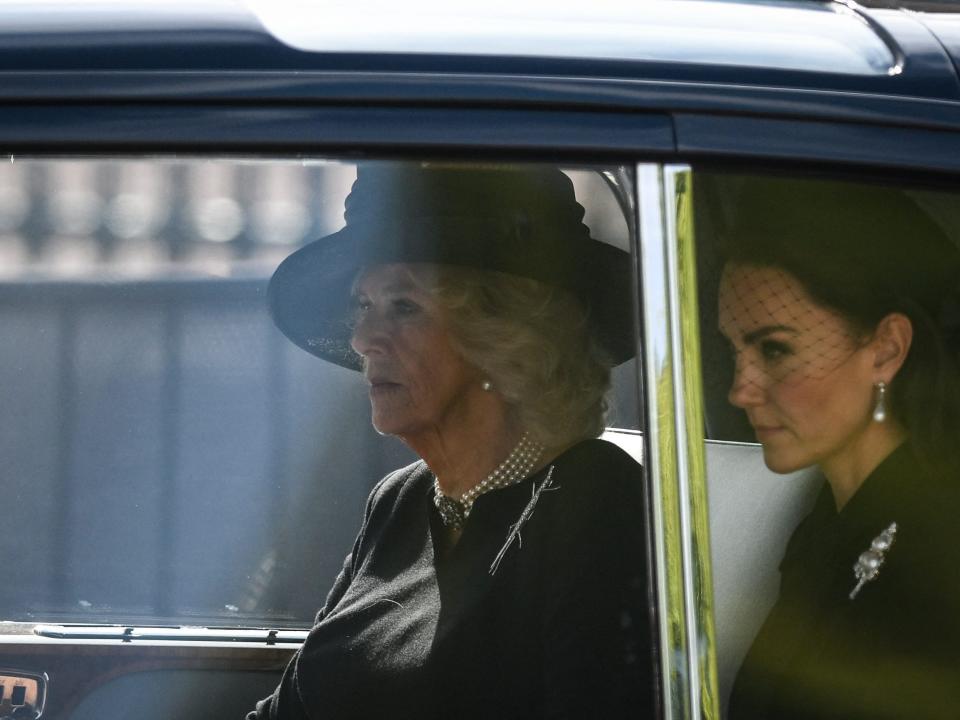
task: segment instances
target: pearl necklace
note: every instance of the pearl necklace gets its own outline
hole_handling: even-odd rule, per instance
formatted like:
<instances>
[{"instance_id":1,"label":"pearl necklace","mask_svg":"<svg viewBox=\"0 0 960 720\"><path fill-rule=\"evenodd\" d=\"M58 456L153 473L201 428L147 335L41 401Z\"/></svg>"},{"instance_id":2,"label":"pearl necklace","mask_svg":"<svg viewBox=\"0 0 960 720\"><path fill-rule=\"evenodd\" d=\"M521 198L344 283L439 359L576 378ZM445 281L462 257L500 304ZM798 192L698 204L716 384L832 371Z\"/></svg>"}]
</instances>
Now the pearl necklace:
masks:
<instances>
[{"instance_id":1,"label":"pearl necklace","mask_svg":"<svg viewBox=\"0 0 960 720\"><path fill-rule=\"evenodd\" d=\"M434 483L434 503L445 526L455 529L461 529L470 513L476 498L487 492L511 485L525 478L536 465L545 449L543 446L531 440L526 432L521 437L518 443L499 466L483 480L463 494L459 500L442 494L438 478Z\"/></svg>"}]
</instances>

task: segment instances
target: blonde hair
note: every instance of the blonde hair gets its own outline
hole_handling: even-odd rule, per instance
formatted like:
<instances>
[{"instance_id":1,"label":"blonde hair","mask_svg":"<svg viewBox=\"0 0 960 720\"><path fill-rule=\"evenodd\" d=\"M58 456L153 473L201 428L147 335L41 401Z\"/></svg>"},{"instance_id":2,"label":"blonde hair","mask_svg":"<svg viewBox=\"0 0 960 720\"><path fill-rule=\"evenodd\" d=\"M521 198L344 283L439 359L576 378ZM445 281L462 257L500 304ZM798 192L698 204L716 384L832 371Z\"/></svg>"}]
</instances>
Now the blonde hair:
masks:
<instances>
[{"instance_id":1,"label":"blonde hair","mask_svg":"<svg viewBox=\"0 0 960 720\"><path fill-rule=\"evenodd\" d=\"M441 265L410 265L411 274L416 284L430 292L447 315L454 344L466 359L487 376L497 392L516 409L519 422L534 440L549 447L560 447L601 434L604 429L612 363L595 337L587 309L578 299L565 290L519 276L464 267Z\"/></svg>"}]
</instances>

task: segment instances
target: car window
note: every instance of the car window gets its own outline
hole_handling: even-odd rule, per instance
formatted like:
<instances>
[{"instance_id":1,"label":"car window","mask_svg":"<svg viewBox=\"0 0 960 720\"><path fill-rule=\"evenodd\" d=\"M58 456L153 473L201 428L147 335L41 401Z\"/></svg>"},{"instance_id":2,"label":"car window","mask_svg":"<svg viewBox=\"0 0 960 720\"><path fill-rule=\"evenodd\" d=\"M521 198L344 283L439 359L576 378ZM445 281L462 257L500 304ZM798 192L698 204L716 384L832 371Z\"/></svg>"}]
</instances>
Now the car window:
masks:
<instances>
[{"instance_id":1,"label":"car window","mask_svg":"<svg viewBox=\"0 0 960 720\"><path fill-rule=\"evenodd\" d=\"M956 636L953 617L960 595L955 576L931 569L955 556L949 546L958 498L956 463L957 294L960 284L960 196L949 188L811 176L761 175L705 170L693 173L692 188L699 285L707 466L720 693L730 717L778 716L790 708L816 715L844 708L848 715L900 714L922 688L934 713L954 701L956 664L951 655ZM924 680L914 679L920 666L926 668Z\"/></svg>"},{"instance_id":2,"label":"car window","mask_svg":"<svg viewBox=\"0 0 960 720\"><path fill-rule=\"evenodd\" d=\"M356 371L318 360L286 340L268 315L267 282L279 263L298 248L344 226L344 201L357 174L356 163L318 158L144 157L12 157L0 167L0 455L4 460L4 582L0 590L0 619L13 621L299 627L310 625L360 529L367 495L383 474L414 460L406 446L373 430L365 385ZM567 167L593 236L629 252L630 173L618 167ZM640 429L635 358L614 368L607 424L633 431ZM633 309L628 298L621 312L631 328Z\"/></svg>"}]
</instances>

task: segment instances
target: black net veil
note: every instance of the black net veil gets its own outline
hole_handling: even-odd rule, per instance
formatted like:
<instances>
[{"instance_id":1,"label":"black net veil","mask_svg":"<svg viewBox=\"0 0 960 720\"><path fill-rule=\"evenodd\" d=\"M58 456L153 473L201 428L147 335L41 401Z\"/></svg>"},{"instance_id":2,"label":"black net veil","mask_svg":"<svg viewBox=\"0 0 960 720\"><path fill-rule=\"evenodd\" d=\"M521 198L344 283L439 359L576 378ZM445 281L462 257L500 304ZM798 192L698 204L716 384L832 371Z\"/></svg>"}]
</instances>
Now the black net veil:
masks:
<instances>
[{"instance_id":1,"label":"black net veil","mask_svg":"<svg viewBox=\"0 0 960 720\"><path fill-rule=\"evenodd\" d=\"M725 266L721 277L718 294L719 329L725 338L735 361L734 385L745 384L760 388L773 384L798 384L806 380L826 378L849 358L864 338L841 314L816 303L797 278L781 268L734 261Z\"/></svg>"},{"instance_id":2,"label":"black net veil","mask_svg":"<svg viewBox=\"0 0 960 720\"><path fill-rule=\"evenodd\" d=\"M730 406L773 385L786 386L827 378L841 369L864 343L868 342L878 322L890 312L903 312L929 337L922 342L937 344L934 354L957 356L957 302L960 273L957 232L960 222L958 196L938 194L939 204L925 202L924 193L887 186L828 180L697 173L694 184L702 326L704 333L704 382L707 393L708 436L752 441L752 431Z\"/></svg>"}]
</instances>

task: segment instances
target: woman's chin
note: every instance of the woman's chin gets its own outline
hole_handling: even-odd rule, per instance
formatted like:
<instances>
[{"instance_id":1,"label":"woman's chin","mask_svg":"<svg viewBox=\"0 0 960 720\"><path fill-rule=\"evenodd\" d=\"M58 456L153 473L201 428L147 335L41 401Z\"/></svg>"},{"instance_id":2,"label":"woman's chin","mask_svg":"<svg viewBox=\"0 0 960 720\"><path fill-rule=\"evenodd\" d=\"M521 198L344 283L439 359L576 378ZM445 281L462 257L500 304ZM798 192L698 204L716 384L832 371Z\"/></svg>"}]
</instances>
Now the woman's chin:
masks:
<instances>
[{"instance_id":1,"label":"woman's chin","mask_svg":"<svg viewBox=\"0 0 960 720\"><path fill-rule=\"evenodd\" d=\"M375 415L372 419L372 424L374 429L378 434L386 436L389 435L399 435L402 431L402 424L399 424L388 419L378 419Z\"/></svg>"},{"instance_id":2,"label":"woman's chin","mask_svg":"<svg viewBox=\"0 0 960 720\"><path fill-rule=\"evenodd\" d=\"M813 464L809 458L801 457L792 453L785 452L781 449L776 449L763 445L763 452L764 462L768 469L777 474L789 474L806 468Z\"/></svg>"},{"instance_id":3,"label":"woman's chin","mask_svg":"<svg viewBox=\"0 0 960 720\"><path fill-rule=\"evenodd\" d=\"M416 434L416 430L421 424L408 417L400 417L395 413L380 413L374 412L372 416L372 424L376 432L381 435L398 437L406 442L405 437Z\"/></svg>"},{"instance_id":4,"label":"woman's chin","mask_svg":"<svg viewBox=\"0 0 960 720\"><path fill-rule=\"evenodd\" d=\"M393 396L387 397L380 397L372 398L371 407L371 420L374 428L380 435L401 435L414 428L419 424L416 416L412 413L408 403L402 399Z\"/></svg>"}]
</instances>

